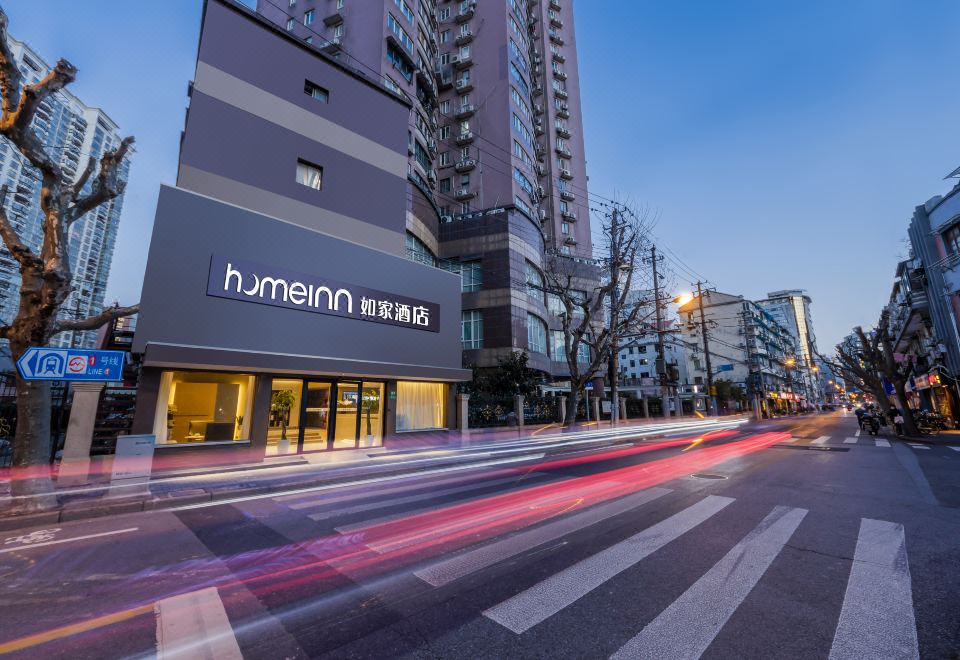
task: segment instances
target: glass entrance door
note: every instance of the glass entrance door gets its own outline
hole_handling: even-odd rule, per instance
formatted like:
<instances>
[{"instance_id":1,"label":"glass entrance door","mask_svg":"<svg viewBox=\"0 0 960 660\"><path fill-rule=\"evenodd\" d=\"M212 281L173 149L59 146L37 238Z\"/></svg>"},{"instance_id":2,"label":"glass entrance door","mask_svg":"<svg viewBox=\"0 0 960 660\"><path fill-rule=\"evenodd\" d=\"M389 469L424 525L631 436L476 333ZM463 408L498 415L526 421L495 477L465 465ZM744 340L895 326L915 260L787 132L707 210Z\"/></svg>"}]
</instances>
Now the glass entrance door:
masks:
<instances>
[{"instance_id":1,"label":"glass entrance door","mask_svg":"<svg viewBox=\"0 0 960 660\"><path fill-rule=\"evenodd\" d=\"M360 383L356 382L339 382L336 387L337 397L335 404L335 415L333 439L330 449L341 449L356 448L357 442L359 416L358 414L361 402Z\"/></svg>"},{"instance_id":2,"label":"glass entrance door","mask_svg":"<svg viewBox=\"0 0 960 660\"><path fill-rule=\"evenodd\" d=\"M301 423L302 433L300 437L299 452L325 451L329 448L328 444L331 424L330 413L333 384L324 382L308 382L304 392Z\"/></svg>"}]
</instances>

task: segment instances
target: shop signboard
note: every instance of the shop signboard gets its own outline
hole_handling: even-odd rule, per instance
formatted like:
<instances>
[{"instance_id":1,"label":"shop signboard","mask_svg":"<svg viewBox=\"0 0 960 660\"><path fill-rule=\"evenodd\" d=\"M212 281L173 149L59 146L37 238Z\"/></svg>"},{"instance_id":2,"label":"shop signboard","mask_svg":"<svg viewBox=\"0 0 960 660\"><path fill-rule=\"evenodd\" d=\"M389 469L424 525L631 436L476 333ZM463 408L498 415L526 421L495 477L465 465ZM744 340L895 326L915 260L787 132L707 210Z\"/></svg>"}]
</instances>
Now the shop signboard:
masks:
<instances>
[{"instance_id":1,"label":"shop signboard","mask_svg":"<svg viewBox=\"0 0 960 660\"><path fill-rule=\"evenodd\" d=\"M207 290L207 295L235 300L343 317L439 333L439 304L333 280L325 277L292 271L284 268L214 254L211 259Z\"/></svg>"},{"instance_id":2,"label":"shop signboard","mask_svg":"<svg viewBox=\"0 0 960 660\"><path fill-rule=\"evenodd\" d=\"M126 354L122 351L71 349L44 347L29 347L17 361L17 367L23 379L28 380L91 381L122 381L122 372Z\"/></svg>"}]
</instances>

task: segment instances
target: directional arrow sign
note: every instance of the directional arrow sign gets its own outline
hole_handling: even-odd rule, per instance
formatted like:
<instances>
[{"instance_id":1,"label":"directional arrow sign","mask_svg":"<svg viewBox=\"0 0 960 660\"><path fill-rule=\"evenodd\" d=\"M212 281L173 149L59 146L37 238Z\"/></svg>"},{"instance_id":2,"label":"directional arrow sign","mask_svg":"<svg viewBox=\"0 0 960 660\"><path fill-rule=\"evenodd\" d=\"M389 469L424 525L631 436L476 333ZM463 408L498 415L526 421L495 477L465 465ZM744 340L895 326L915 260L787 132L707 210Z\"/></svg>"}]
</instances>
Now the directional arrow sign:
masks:
<instances>
[{"instance_id":1,"label":"directional arrow sign","mask_svg":"<svg viewBox=\"0 0 960 660\"><path fill-rule=\"evenodd\" d=\"M17 367L22 377L26 380L100 381L121 381L126 352L120 351L72 349L41 347L29 347L17 361Z\"/></svg>"}]
</instances>

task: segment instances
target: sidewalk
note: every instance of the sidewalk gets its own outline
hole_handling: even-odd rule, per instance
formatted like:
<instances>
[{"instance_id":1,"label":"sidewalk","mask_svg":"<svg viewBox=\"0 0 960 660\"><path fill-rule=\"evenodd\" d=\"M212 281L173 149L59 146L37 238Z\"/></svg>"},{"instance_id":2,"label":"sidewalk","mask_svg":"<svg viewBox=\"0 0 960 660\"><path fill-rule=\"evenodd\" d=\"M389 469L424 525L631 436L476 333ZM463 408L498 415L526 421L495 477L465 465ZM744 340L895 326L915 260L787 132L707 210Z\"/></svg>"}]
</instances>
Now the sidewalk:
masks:
<instances>
[{"instance_id":1,"label":"sidewalk","mask_svg":"<svg viewBox=\"0 0 960 660\"><path fill-rule=\"evenodd\" d=\"M749 420L742 417L730 416L710 419L686 418L628 420L612 427L609 422L591 423L565 429L555 424L532 427L483 429L466 433L434 434L426 438L406 438L400 447L361 449L267 458L261 463L207 466L154 471L149 480L112 487L103 469L83 487L56 488L57 508L40 513L12 514L9 510L9 479L0 483L0 531L120 514L231 500L306 489L319 489L349 482L490 467L539 459L546 455L563 451L571 446L599 447L687 431L691 432L742 424Z\"/></svg>"}]
</instances>

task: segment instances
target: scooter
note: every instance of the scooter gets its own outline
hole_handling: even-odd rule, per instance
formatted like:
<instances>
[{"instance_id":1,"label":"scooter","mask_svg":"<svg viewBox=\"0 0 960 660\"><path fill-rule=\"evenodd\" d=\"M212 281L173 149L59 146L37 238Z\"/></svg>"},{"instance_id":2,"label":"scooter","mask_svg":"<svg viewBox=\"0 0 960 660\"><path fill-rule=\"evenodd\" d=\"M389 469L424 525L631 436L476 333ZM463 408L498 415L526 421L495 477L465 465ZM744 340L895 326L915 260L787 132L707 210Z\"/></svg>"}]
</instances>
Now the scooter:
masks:
<instances>
[{"instance_id":1,"label":"scooter","mask_svg":"<svg viewBox=\"0 0 960 660\"><path fill-rule=\"evenodd\" d=\"M880 428L880 421L876 415L871 415L865 419L865 424L868 428L870 434L875 436L879 434L878 433Z\"/></svg>"}]
</instances>

